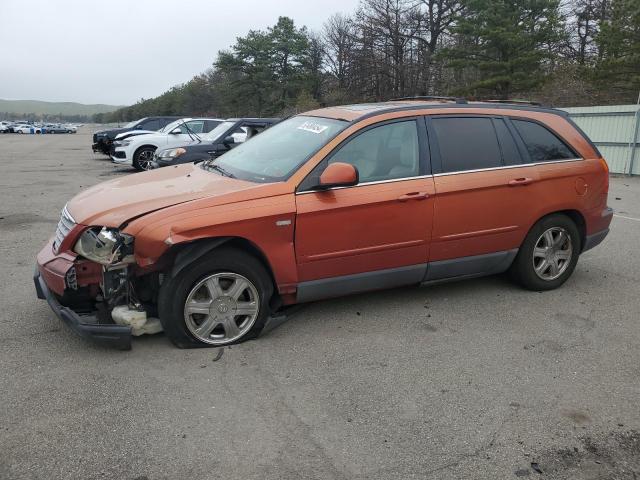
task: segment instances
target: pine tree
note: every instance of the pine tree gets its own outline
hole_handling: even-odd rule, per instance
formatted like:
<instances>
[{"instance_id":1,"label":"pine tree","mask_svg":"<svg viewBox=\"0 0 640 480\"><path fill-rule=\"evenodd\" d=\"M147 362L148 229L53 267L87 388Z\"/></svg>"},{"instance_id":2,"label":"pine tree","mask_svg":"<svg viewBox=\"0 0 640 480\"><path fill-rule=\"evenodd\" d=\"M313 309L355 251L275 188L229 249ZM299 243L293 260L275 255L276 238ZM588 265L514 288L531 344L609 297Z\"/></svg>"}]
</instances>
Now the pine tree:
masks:
<instances>
[{"instance_id":1,"label":"pine tree","mask_svg":"<svg viewBox=\"0 0 640 480\"><path fill-rule=\"evenodd\" d=\"M613 0L611 6L611 19L604 22L596 39L601 51L602 59L596 64L595 78L605 88L622 92L625 97L634 102L640 90L640 0Z\"/></svg>"},{"instance_id":2,"label":"pine tree","mask_svg":"<svg viewBox=\"0 0 640 480\"><path fill-rule=\"evenodd\" d=\"M464 13L453 30L456 45L443 50L441 57L468 82L462 93L480 96L495 96L504 100L517 93L530 91L544 82L544 64L552 55L553 47L560 41L562 34L562 26L559 17L559 0L468 0Z\"/></svg>"}]
</instances>

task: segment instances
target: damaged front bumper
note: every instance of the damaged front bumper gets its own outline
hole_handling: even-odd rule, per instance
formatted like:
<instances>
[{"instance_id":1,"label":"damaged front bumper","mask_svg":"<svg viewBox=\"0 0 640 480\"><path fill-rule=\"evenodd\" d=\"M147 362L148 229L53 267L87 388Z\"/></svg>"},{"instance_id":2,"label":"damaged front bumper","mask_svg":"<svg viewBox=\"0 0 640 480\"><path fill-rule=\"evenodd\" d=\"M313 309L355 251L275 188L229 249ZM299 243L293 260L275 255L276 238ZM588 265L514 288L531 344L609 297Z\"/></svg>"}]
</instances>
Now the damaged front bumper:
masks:
<instances>
[{"instance_id":1,"label":"damaged front bumper","mask_svg":"<svg viewBox=\"0 0 640 480\"><path fill-rule=\"evenodd\" d=\"M131 327L127 326L112 324L104 324L98 323L97 317L90 315L80 315L69 308L61 305L55 295L50 291L42 277L37 267L34 274L34 280L37 298L46 300L54 313L78 335L104 345L123 350L127 350L131 349L131 343L132 331Z\"/></svg>"}]
</instances>

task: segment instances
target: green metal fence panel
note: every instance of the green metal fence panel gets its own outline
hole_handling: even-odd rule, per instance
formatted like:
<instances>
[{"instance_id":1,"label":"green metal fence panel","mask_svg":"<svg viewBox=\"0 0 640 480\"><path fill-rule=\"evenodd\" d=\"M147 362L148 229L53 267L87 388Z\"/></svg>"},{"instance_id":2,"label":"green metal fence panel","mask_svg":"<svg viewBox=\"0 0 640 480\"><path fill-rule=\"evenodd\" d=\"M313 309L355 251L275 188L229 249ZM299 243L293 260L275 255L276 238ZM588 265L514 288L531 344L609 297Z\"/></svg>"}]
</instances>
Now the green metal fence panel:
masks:
<instances>
[{"instance_id":1,"label":"green metal fence panel","mask_svg":"<svg viewBox=\"0 0 640 480\"><path fill-rule=\"evenodd\" d=\"M612 173L618 173L640 175L640 136L639 132L640 124L640 111L638 105L615 105L613 106L600 106L563 108L577 125L587 134L600 150L606 160Z\"/></svg>"}]
</instances>

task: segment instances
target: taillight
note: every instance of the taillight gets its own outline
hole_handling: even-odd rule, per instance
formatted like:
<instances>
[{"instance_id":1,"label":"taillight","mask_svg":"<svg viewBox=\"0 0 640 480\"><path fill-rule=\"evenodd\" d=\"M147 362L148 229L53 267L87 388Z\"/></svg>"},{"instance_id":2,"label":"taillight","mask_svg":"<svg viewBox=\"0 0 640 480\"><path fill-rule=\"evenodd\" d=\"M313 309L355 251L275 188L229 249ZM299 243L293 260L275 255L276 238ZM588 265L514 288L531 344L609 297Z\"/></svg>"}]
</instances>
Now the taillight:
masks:
<instances>
[{"instance_id":1,"label":"taillight","mask_svg":"<svg viewBox=\"0 0 640 480\"><path fill-rule=\"evenodd\" d=\"M609 168L607 163L605 159L601 157L600 159L600 163L603 169L605 174L605 178L603 186L603 192L601 193L608 193L609 185Z\"/></svg>"}]
</instances>

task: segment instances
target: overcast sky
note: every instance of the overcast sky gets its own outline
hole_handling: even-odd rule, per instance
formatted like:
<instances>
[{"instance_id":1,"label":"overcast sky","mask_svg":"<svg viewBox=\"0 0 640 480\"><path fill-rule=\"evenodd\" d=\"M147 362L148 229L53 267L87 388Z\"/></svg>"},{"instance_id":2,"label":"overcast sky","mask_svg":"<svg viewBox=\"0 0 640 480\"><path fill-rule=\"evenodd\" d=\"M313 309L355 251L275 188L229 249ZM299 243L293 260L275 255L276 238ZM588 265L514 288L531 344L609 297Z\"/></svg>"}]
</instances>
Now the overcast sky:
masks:
<instances>
[{"instance_id":1,"label":"overcast sky","mask_svg":"<svg viewBox=\"0 0 640 480\"><path fill-rule=\"evenodd\" d=\"M327 18L334 12L352 13L358 5L358 0L237 0L233 1L205 0L0 0L0 98L57 101L72 101L84 103L131 104L142 97L147 98L159 95L174 85L185 82L211 65L218 51L232 46L237 36L243 36L251 29L263 29L274 24L281 15L292 17L298 26L305 25L312 30L319 29Z\"/></svg>"}]
</instances>

